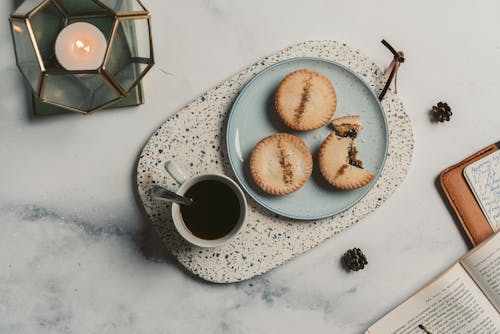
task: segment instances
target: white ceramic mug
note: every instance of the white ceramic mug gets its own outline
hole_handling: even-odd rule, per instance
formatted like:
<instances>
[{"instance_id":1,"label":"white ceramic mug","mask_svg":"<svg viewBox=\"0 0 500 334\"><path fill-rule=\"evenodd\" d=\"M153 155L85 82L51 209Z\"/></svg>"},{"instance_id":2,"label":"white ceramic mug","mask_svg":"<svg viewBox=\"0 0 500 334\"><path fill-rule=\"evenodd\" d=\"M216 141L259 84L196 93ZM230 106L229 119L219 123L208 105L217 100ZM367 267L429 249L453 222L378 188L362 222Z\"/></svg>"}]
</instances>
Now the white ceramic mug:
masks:
<instances>
[{"instance_id":1,"label":"white ceramic mug","mask_svg":"<svg viewBox=\"0 0 500 334\"><path fill-rule=\"evenodd\" d=\"M184 222L181 212L179 204L172 204L171 211L174 224L180 235L187 241L196 246L208 248L221 246L227 243L236 236L243 227L245 222L247 209L247 202L244 193L237 183L225 175L219 174L204 174L193 177L187 177L174 161L168 161L165 165L165 167L171 176L181 185L176 193L183 196L192 186L202 181L211 180L219 181L230 187L238 200L240 207L240 216L233 229L226 235L218 239L210 240L200 238L195 235L189 230Z\"/></svg>"}]
</instances>

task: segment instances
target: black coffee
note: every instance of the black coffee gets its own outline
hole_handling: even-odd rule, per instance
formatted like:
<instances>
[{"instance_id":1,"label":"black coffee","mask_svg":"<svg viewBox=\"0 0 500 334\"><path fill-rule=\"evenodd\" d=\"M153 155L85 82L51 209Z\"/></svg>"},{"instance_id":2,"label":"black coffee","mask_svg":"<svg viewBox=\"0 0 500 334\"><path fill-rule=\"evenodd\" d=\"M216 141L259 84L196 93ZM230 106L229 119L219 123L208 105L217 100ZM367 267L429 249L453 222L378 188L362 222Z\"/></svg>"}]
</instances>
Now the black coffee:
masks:
<instances>
[{"instance_id":1,"label":"black coffee","mask_svg":"<svg viewBox=\"0 0 500 334\"><path fill-rule=\"evenodd\" d=\"M196 183L186 191L185 196L193 199L193 204L189 206L181 206L181 213L186 226L196 237L208 240L213 240L221 238L225 236L231 232L238 222L240 215L240 204L237 196L233 190L227 185L219 181L211 180L207 180Z\"/></svg>"}]
</instances>

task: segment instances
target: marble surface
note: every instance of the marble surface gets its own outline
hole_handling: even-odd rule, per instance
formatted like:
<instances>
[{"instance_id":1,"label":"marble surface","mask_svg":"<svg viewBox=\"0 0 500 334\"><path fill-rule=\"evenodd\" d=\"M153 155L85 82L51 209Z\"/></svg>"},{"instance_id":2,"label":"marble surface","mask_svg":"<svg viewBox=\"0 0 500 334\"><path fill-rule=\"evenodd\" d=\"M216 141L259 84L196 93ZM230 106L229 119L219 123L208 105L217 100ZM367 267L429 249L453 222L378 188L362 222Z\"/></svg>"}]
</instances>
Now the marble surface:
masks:
<instances>
[{"instance_id":1,"label":"marble surface","mask_svg":"<svg viewBox=\"0 0 500 334\"><path fill-rule=\"evenodd\" d=\"M370 3L355 1L233 1L211 0L198 1L144 0L153 14L157 64L145 81L147 104L141 108L98 113L88 118L77 114L35 119L28 114L22 78L15 66L6 17L14 6L12 0L3 0L0 6L4 19L0 33L3 49L0 55L0 227L0 333L197 333L201 330L208 333L321 333L325 332L360 333L467 251L467 245L435 188L435 178L444 167L499 139L497 98L500 87L500 43L495 33L500 30L499 1L487 0L478 5L469 1L409 2L386 0ZM225 286L207 284L194 279L175 264L145 220L135 197L133 175L138 154L153 131L173 113L197 96L263 56L294 43L310 39L332 39L344 41L370 55L381 66L391 58L379 42L383 37L406 52L407 58L399 77L399 90L413 124L416 141L415 159L408 177L396 194L367 219L286 265L251 281ZM352 246L360 246L369 257L369 265L364 272L348 274L339 269L339 255ZM453 121L447 124L431 124L428 119L428 109L442 98L454 108Z\"/></svg>"}]
</instances>

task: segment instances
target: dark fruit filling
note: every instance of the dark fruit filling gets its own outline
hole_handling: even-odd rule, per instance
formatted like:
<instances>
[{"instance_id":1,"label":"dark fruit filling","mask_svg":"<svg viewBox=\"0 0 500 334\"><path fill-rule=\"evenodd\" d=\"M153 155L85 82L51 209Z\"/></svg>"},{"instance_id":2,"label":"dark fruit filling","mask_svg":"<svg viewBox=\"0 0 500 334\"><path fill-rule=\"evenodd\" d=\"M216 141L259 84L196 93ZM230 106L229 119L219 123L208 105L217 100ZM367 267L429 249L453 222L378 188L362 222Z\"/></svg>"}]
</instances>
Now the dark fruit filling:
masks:
<instances>
[{"instance_id":1,"label":"dark fruit filling","mask_svg":"<svg viewBox=\"0 0 500 334\"><path fill-rule=\"evenodd\" d=\"M350 130L344 133L344 137L348 137L352 139L355 139L357 136L357 129L350 129Z\"/></svg>"},{"instance_id":2,"label":"dark fruit filling","mask_svg":"<svg viewBox=\"0 0 500 334\"><path fill-rule=\"evenodd\" d=\"M350 128L346 130L346 126L342 126L338 128L334 128L336 135L340 137L355 139L357 137L358 133L358 129L353 127Z\"/></svg>"},{"instance_id":3,"label":"dark fruit filling","mask_svg":"<svg viewBox=\"0 0 500 334\"><path fill-rule=\"evenodd\" d=\"M350 146L348 152L349 160L349 164L351 165L359 168L363 168L363 164L362 161L357 159L358 150L357 149L355 146Z\"/></svg>"}]
</instances>

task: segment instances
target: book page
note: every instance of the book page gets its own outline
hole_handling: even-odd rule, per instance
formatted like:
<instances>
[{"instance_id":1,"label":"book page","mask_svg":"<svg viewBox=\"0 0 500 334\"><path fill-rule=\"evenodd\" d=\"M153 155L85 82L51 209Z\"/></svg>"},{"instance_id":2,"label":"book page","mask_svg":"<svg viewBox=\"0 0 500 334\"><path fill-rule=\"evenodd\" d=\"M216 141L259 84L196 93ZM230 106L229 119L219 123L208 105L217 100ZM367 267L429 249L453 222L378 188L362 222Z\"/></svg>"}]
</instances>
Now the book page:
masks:
<instances>
[{"instance_id":1,"label":"book page","mask_svg":"<svg viewBox=\"0 0 500 334\"><path fill-rule=\"evenodd\" d=\"M500 313L500 234L496 233L493 237L490 238L463 257L461 261L462 264Z\"/></svg>"},{"instance_id":2,"label":"book page","mask_svg":"<svg viewBox=\"0 0 500 334\"><path fill-rule=\"evenodd\" d=\"M480 290L475 283L459 263L457 263L434 281L398 307L370 328L366 333L373 334L427 334L419 325L424 325L432 334L500 334L500 318L497 311Z\"/></svg>"}]
</instances>

